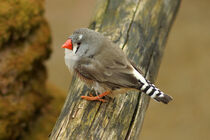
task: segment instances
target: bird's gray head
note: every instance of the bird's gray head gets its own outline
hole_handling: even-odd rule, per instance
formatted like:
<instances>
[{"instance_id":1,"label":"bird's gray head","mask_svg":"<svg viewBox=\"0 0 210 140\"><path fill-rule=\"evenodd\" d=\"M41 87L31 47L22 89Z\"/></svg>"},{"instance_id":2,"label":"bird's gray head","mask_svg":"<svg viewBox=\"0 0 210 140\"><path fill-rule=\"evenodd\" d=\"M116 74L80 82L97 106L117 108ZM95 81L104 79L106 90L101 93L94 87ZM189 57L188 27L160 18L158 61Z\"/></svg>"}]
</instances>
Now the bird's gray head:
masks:
<instances>
[{"instance_id":1,"label":"bird's gray head","mask_svg":"<svg viewBox=\"0 0 210 140\"><path fill-rule=\"evenodd\" d=\"M81 56L90 56L96 54L97 52L100 48L101 47L104 40L104 36L101 34L92 30L85 28L79 28L81 29L77 29L69 38L63 46L63 48L70 50L70 51L76 55Z\"/></svg>"}]
</instances>

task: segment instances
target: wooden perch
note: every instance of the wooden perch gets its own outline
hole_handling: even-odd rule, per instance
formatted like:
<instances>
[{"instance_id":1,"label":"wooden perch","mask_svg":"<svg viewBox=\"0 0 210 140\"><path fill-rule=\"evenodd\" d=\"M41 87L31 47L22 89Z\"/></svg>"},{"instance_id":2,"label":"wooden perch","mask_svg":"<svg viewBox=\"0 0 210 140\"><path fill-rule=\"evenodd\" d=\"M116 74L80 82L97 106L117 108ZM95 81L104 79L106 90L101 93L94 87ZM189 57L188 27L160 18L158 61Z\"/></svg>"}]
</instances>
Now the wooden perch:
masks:
<instances>
[{"instance_id":1,"label":"wooden perch","mask_svg":"<svg viewBox=\"0 0 210 140\"><path fill-rule=\"evenodd\" d=\"M104 0L99 3L97 13L90 27L91 28L97 31L102 32L120 46L133 62L140 66L148 79L153 83L159 67L169 30L177 12L181 0ZM74 75L73 78L69 93L61 113L51 134L50 139L54 140L61 139L73 139L71 140L79 139L83 140L88 139L92 139L97 140L102 139L106 139L110 140L115 139L137 139L142 126L144 117L149 101L148 95L134 92L131 92L117 96L114 100L111 100L107 103L94 102L82 100L80 96L89 94L90 89Z\"/></svg>"}]
</instances>

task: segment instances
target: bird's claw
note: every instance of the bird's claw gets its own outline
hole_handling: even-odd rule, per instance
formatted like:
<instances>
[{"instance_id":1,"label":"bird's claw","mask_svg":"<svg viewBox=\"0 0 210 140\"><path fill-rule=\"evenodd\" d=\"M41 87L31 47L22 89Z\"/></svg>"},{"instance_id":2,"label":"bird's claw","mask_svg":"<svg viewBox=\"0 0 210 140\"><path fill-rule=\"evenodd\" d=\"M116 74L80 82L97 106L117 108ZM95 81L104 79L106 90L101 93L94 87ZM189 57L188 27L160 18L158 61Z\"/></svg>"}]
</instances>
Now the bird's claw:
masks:
<instances>
[{"instance_id":1,"label":"bird's claw","mask_svg":"<svg viewBox=\"0 0 210 140\"><path fill-rule=\"evenodd\" d=\"M108 102L108 101L104 99L100 99L103 97L109 94L110 92L111 91L107 91L97 96L93 96L91 92L90 95L91 96L81 96L82 99L85 99L91 101L95 101Z\"/></svg>"},{"instance_id":2,"label":"bird's claw","mask_svg":"<svg viewBox=\"0 0 210 140\"><path fill-rule=\"evenodd\" d=\"M93 96L92 94L89 96L81 96L81 98L86 100L93 101L107 102L107 100L103 99L99 98L101 97L95 96Z\"/></svg>"}]
</instances>

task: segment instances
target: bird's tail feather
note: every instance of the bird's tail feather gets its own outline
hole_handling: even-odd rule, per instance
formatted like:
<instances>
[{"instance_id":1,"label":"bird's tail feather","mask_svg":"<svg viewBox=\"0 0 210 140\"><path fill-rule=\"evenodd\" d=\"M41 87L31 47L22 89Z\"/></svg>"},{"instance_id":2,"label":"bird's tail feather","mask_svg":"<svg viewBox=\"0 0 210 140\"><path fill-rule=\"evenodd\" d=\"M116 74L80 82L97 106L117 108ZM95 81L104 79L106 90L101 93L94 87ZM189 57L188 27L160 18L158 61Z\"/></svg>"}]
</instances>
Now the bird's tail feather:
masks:
<instances>
[{"instance_id":1,"label":"bird's tail feather","mask_svg":"<svg viewBox=\"0 0 210 140\"><path fill-rule=\"evenodd\" d=\"M159 102L161 102L165 104L168 104L172 99L172 97L168 96L170 95L165 94L157 88L156 88L154 84L151 84L148 80L147 83L141 83L140 88L139 86L139 90L143 91L144 93L148 95L152 98Z\"/></svg>"}]
</instances>

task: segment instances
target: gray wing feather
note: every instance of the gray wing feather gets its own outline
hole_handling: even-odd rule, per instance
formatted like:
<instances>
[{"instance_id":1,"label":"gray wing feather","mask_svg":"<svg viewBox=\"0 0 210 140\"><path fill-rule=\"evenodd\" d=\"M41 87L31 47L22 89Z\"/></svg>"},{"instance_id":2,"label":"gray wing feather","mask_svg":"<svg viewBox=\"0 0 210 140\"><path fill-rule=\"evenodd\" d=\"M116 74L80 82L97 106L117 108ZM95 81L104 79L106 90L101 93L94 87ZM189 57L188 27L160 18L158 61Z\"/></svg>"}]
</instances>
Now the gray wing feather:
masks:
<instances>
[{"instance_id":1,"label":"gray wing feather","mask_svg":"<svg viewBox=\"0 0 210 140\"><path fill-rule=\"evenodd\" d=\"M132 70L132 65L125 55L121 49L114 44L108 41L102 44L104 45L99 48L101 49L97 49L97 53L93 53L96 55L91 55L91 58L87 57L81 57L81 58L77 64L75 70L78 72L82 75L88 79L97 81L97 82L106 84L107 85L111 88L118 88L122 87L129 88L137 88L139 87L139 83L135 76L133 75ZM135 65L134 68L136 68Z\"/></svg>"},{"instance_id":2,"label":"gray wing feather","mask_svg":"<svg viewBox=\"0 0 210 140\"><path fill-rule=\"evenodd\" d=\"M127 88L137 88L139 87L139 83L138 81L133 74L131 65L125 65L121 63L118 63L118 61L114 61L113 60L112 65L104 65L99 61L95 59L91 59L83 58L78 62L78 64L75 69L78 72L83 76L88 79L97 81L97 82L105 84L110 88L113 89L122 87Z\"/></svg>"}]
</instances>

